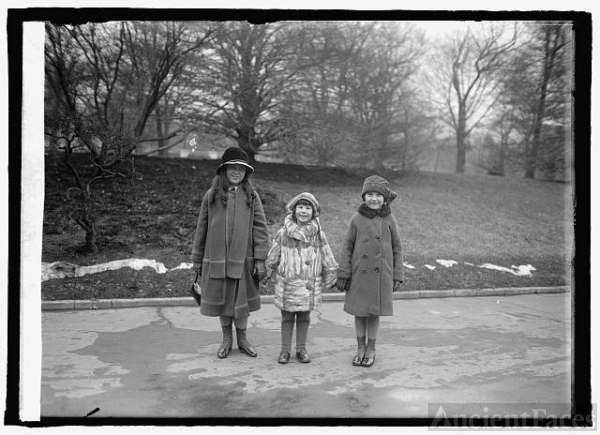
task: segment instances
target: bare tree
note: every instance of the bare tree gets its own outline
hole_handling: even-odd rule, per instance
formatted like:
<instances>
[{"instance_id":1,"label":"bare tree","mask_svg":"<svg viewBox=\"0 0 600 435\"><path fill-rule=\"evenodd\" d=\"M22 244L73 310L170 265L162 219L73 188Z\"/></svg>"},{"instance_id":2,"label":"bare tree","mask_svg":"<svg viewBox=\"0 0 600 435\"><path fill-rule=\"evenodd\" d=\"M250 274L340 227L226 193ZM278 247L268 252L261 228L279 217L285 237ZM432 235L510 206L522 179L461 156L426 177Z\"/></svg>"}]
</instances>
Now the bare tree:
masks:
<instances>
[{"instance_id":1,"label":"bare tree","mask_svg":"<svg viewBox=\"0 0 600 435\"><path fill-rule=\"evenodd\" d=\"M546 176L553 177L553 170L565 166L565 144L568 140L567 132L571 126L570 113L570 47L569 26L565 23L531 23L526 26L522 36L524 42L518 50L514 50L509 58L501 81L502 87L501 109L498 113L493 127L505 137L507 154L513 166L530 178L534 178L538 170L545 172Z\"/></svg>"},{"instance_id":2,"label":"bare tree","mask_svg":"<svg viewBox=\"0 0 600 435\"><path fill-rule=\"evenodd\" d=\"M463 33L457 32L446 42L442 42L431 59L432 69L429 75L429 83L440 114L445 123L454 131L456 139L456 173L464 173L467 149L467 137L486 117L495 105L499 94L498 76L501 72L507 55L517 42L517 28L515 24L508 37L504 25L495 24L482 25L481 31L474 31L470 25Z\"/></svg>"},{"instance_id":3,"label":"bare tree","mask_svg":"<svg viewBox=\"0 0 600 435\"><path fill-rule=\"evenodd\" d=\"M294 114L294 134L280 138L285 144L284 153L297 161L317 162L324 164L344 165L347 160L355 160L361 148L360 133L360 126L350 109L351 91L349 77L351 69L361 63L361 53L370 37L375 23L322 22L314 25L311 29L311 37L303 49L303 55L312 61L313 67L303 70L300 74L298 98L288 101L286 111Z\"/></svg>"},{"instance_id":4,"label":"bare tree","mask_svg":"<svg viewBox=\"0 0 600 435\"><path fill-rule=\"evenodd\" d=\"M406 93L399 111L399 138L397 142L399 146L399 166L402 171L418 170L420 165L422 156L431 148L439 129L428 98L417 90L417 86L413 84L410 90Z\"/></svg>"},{"instance_id":5,"label":"bare tree","mask_svg":"<svg viewBox=\"0 0 600 435\"><path fill-rule=\"evenodd\" d=\"M284 134L292 134L294 125L286 109L297 97L298 72L312 66L313 61L302 56L302 47L306 43L309 32L305 23L280 22L261 25L253 25L247 22L228 22L217 32L214 44L210 47L206 62L198 67L195 87L199 90L196 95L196 110L200 113L213 112L212 116L198 116L198 121L202 122L207 132L233 138L252 160L262 144L272 142Z\"/></svg>"},{"instance_id":6,"label":"bare tree","mask_svg":"<svg viewBox=\"0 0 600 435\"><path fill-rule=\"evenodd\" d=\"M548 119L552 112L548 106L551 104L552 86L558 82L558 87L554 86L554 96L558 96L557 105L562 109L568 102L567 98L569 87L565 86L564 79L566 79L565 56L564 51L568 48L569 40L566 34L566 26L561 23L543 24L535 31L543 47L541 51L542 59L539 63L539 72L537 76L538 82L536 87L537 93L532 130L532 139L526 151L525 178L535 178L535 173L539 162L540 152L542 145L542 128L544 121ZM565 116L558 115L559 119ZM556 117L556 108L554 112Z\"/></svg>"},{"instance_id":7,"label":"bare tree","mask_svg":"<svg viewBox=\"0 0 600 435\"><path fill-rule=\"evenodd\" d=\"M86 232L85 250L93 252L97 250L96 233L91 215L92 185L99 179L124 175L117 171L117 165L135 150L144 133L148 120L160 101L182 76L187 61L199 47L206 43L213 31L209 26L175 23L127 23L123 22L74 26L62 26L46 25L46 83L45 126L50 148L72 175L71 184L65 192L71 206L71 216ZM93 170L89 172L86 168L91 165ZM83 160L75 156L87 156Z\"/></svg>"},{"instance_id":8,"label":"bare tree","mask_svg":"<svg viewBox=\"0 0 600 435\"><path fill-rule=\"evenodd\" d=\"M397 136L401 133L402 110L407 101L409 79L415 74L418 60L422 54L422 34L410 24L402 23L377 23L372 30L369 38L361 49L359 59L350 68L346 78L349 90L348 101L353 118L359 123L361 131L359 136L363 152L362 157L365 161L371 160L374 166L381 166L392 150L397 152L398 146Z\"/></svg>"},{"instance_id":9,"label":"bare tree","mask_svg":"<svg viewBox=\"0 0 600 435\"><path fill-rule=\"evenodd\" d=\"M515 142L512 138L515 131L515 119L508 104L504 103L500 105L500 111L490 127L487 138L490 138L483 144L488 146L486 146L487 155L485 160L479 163L486 170L488 174L504 176L507 172L507 162L511 160L511 145Z\"/></svg>"},{"instance_id":10,"label":"bare tree","mask_svg":"<svg viewBox=\"0 0 600 435\"><path fill-rule=\"evenodd\" d=\"M293 113L298 114L303 123L292 140L296 148L301 147L303 151L313 154L320 163L333 163L341 165L359 164L369 166L383 166L387 159L403 152L409 138L404 136L406 117L414 114L405 112L411 92L409 83L417 68L417 60L422 54L422 33L407 23L384 23L380 22L350 23L329 23L315 30L306 49L305 56L315 60L315 66L300 73L302 98L298 99Z\"/></svg>"}]
</instances>

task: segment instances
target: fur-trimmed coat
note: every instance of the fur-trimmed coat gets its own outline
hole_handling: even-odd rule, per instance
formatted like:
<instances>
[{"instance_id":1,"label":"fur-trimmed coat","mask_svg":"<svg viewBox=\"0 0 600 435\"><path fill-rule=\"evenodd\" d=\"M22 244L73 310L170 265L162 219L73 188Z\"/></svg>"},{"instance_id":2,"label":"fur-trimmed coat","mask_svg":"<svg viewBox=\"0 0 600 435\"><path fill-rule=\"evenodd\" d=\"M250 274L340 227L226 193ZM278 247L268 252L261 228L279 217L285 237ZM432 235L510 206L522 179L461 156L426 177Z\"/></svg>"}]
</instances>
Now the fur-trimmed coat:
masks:
<instances>
[{"instance_id":1,"label":"fur-trimmed coat","mask_svg":"<svg viewBox=\"0 0 600 435\"><path fill-rule=\"evenodd\" d=\"M276 307L284 311L296 312L301 311L310 311L319 306L321 302L323 290L334 285L336 281L336 271L338 266L324 233L321 229L318 219L312 219L308 224L298 225L289 214L285 220L284 225L277 233L268 254L266 263L267 271L267 288L274 293L274 303Z\"/></svg>"}]
</instances>

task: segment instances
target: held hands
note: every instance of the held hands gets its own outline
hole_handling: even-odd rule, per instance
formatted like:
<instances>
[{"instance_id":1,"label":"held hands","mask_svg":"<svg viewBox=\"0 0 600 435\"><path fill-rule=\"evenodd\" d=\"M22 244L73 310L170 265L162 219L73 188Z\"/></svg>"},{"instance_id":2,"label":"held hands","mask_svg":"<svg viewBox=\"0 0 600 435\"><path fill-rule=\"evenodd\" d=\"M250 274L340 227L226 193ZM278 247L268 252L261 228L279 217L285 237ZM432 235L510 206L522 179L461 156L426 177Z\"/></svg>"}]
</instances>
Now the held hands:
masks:
<instances>
[{"instance_id":1,"label":"held hands","mask_svg":"<svg viewBox=\"0 0 600 435\"><path fill-rule=\"evenodd\" d=\"M267 273L264 260L255 260L253 272L253 275L256 276L259 282L263 281L266 277Z\"/></svg>"},{"instance_id":2,"label":"held hands","mask_svg":"<svg viewBox=\"0 0 600 435\"><path fill-rule=\"evenodd\" d=\"M335 285L338 290L342 292L345 292L349 290L351 280L348 278L337 278Z\"/></svg>"},{"instance_id":3,"label":"held hands","mask_svg":"<svg viewBox=\"0 0 600 435\"><path fill-rule=\"evenodd\" d=\"M398 280L394 280L393 291L394 292L399 291L402 283L402 281Z\"/></svg>"}]
</instances>

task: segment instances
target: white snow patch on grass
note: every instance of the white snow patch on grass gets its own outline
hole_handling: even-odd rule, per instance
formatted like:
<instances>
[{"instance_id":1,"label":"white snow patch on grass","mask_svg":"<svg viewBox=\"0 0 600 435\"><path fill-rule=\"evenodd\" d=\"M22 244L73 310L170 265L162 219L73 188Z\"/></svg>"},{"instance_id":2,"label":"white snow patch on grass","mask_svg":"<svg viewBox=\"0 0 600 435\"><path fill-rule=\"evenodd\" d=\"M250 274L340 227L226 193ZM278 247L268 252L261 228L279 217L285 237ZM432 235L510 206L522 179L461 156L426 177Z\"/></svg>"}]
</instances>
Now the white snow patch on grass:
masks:
<instances>
[{"instance_id":1,"label":"white snow patch on grass","mask_svg":"<svg viewBox=\"0 0 600 435\"><path fill-rule=\"evenodd\" d=\"M531 271L536 270L533 266L529 265L524 265L516 266L512 265L511 268L508 268L488 263L486 263L479 266L480 268L484 268L494 270L505 272L513 274L517 276L532 276Z\"/></svg>"},{"instance_id":2,"label":"white snow patch on grass","mask_svg":"<svg viewBox=\"0 0 600 435\"><path fill-rule=\"evenodd\" d=\"M81 266L71 263L58 261L51 263L42 263L42 281L71 277L78 277L110 270L115 270L127 267L136 270L140 270L146 267L152 268L159 274L163 274L172 271L192 268L192 263L182 263L175 267L170 269L166 268L164 264L155 260L133 258L113 261L106 263L88 266ZM493 270L510 273L517 276L532 276L531 272L536 270L531 264L517 266L513 265L509 268L496 265L489 263L485 263L477 267ZM435 261L440 265L449 268L459 263L453 260L445 260L439 259ZM430 270L435 270L436 266L427 264L423 265ZM404 267L412 269L416 267L407 263L403 263ZM474 264L465 262L465 265L474 266Z\"/></svg>"},{"instance_id":3,"label":"white snow patch on grass","mask_svg":"<svg viewBox=\"0 0 600 435\"><path fill-rule=\"evenodd\" d=\"M149 267L153 269L159 274L165 274L168 270L164 264L155 260L133 258L129 259L118 260L100 264L88 266L80 266L70 263L64 262L42 263L42 281L46 281L50 279L56 279L70 277L78 277L110 270L115 270L127 267L137 270L141 270L145 267ZM176 268L183 268L181 265Z\"/></svg>"},{"instance_id":4,"label":"white snow patch on grass","mask_svg":"<svg viewBox=\"0 0 600 435\"><path fill-rule=\"evenodd\" d=\"M457 265L458 263L458 262L453 260L449 260L437 259L436 262L441 265L448 268L452 267L453 265Z\"/></svg>"}]
</instances>

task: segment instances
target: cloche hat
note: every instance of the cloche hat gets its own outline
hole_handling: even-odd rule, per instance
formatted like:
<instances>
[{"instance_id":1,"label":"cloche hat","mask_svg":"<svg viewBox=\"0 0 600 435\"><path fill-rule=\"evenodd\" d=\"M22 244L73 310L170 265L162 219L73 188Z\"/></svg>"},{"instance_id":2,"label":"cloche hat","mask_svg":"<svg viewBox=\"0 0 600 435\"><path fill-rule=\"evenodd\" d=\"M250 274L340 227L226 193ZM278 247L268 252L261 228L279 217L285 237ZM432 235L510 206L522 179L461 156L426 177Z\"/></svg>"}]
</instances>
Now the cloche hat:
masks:
<instances>
[{"instance_id":1,"label":"cloche hat","mask_svg":"<svg viewBox=\"0 0 600 435\"><path fill-rule=\"evenodd\" d=\"M306 192L302 192L290 200L286 205L286 209L288 213L293 213L295 208L296 204L302 200L306 201L312 205L313 211L313 219L319 216L321 212L321 208L315 196L310 193Z\"/></svg>"},{"instance_id":2,"label":"cloche hat","mask_svg":"<svg viewBox=\"0 0 600 435\"><path fill-rule=\"evenodd\" d=\"M398 196L396 193L390 189L390 186L388 181L382 177L377 175L373 175L366 178L363 185L361 196L364 201L365 194L368 192L377 192L384 196L385 199L388 203Z\"/></svg>"},{"instance_id":3,"label":"cloche hat","mask_svg":"<svg viewBox=\"0 0 600 435\"><path fill-rule=\"evenodd\" d=\"M221 169L225 167L225 165L235 165L235 164L244 166L249 169L250 173L254 172L254 168L248 164L249 157L244 150L238 147L230 147L225 150L222 156L221 161L221 165L217 168L216 172L219 173Z\"/></svg>"}]
</instances>

